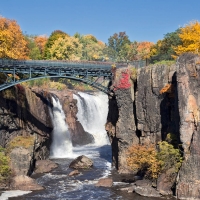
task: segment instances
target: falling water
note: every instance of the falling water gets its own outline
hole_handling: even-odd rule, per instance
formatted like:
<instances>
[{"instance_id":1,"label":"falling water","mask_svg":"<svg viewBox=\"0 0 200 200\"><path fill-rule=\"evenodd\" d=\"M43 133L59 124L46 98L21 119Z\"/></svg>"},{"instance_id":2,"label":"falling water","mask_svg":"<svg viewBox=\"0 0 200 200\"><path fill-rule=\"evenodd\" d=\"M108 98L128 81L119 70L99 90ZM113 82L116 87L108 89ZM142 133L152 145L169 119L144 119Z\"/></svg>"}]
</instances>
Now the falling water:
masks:
<instances>
[{"instance_id":1,"label":"falling water","mask_svg":"<svg viewBox=\"0 0 200 200\"><path fill-rule=\"evenodd\" d=\"M69 157L69 156L72 152L72 144L69 131L68 132L68 127L65 120L65 115L61 105L59 99L55 97L52 97L53 108L52 109L52 116L51 114L54 129L53 130L53 141L51 146L50 155L51 157L56 158L62 158Z\"/></svg>"},{"instance_id":2,"label":"falling water","mask_svg":"<svg viewBox=\"0 0 200 200\"><path fill-rule=\"evenodd\" d=\"M78 109L77 117L79 121L82 125L85 131L89 132L90 133L94 136L95 140L95 145L100 146L107 144L109 144L109 142L105 129L105 125L107 117L108 111L108 99L107 95L100 93L92 95L86 93L78 92L78 94L74 95L74 99L77 99L77 103Z\"/></svg>"}]
</instances>

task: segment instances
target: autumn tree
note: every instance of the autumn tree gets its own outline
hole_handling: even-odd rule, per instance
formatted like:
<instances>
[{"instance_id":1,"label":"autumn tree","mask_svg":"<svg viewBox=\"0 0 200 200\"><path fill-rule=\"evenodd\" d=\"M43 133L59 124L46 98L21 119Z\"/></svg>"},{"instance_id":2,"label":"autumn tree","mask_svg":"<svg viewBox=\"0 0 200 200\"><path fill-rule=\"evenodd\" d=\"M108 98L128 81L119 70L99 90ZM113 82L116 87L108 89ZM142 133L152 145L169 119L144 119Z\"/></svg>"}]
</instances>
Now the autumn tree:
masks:
<instances>
[{"instance_id":1,"label":"autumn tree","mask_svg":"<svg viewBox=\"0 0 200 200\"><path fill-rule=\"evenodd\" d=\"M176 47L174 47L174 51L175 51L177 55L181 55L183 53L187 52L191 52L197 54L199 54L200 52L200 23L198 21L195 21L191 22L184 27L179 29L181 30L180 31L179 36L182 42L182 44L181 44Z\"/></svg>"},{"instance_id":2,"label":"autumn tree","mask_svg":"<svg viewBox=\"0 0 200 200\"><path fill-rule=\"evenodd\" d=\"M82 46L77 38L66 36L63 38L61 37L56 40L53 44L49 50L49 59L58 60L80 60L82 53Z\"/></svg>"},{"instance_id":3,"label":"autumn tree","mask_svg":"<svg viewBox=\"0 0 200 200\"><path fill-rule=\"evenodd\" d=\"M137 46L137 58L138 60L142 60L149 59L150 57L150 50L153 45L153 43L151 42L146 41L142 42L139 42Z\"/></svg>"},{"instance_id":4,"label":"autumn tree","mask_svg":"<svg viewBox=\"0 0 200 200\"><path fill-rule=\"evenodd\" d=\"M45 46L47 42L48 38L48 37L44 35L39 35L41 36L36 36L34 37L34 41L39 49L40 50L40 54L43 55L44 53Z\"/></svg>"},{"instance_id":5,"label":"autumn tree","mask_svg":"<svg viewBox=\"0 0 200 200\"><path fill-rule=\"evenodd\" d=\"M136 41L132 42L131 41L130 47L128 51L128 53L127 57L129 61L139 60L138 59L138 42Z\"/></svg>"},{"instance_id":6,"label":"autumn tree","mask_svg":"<svg viewBox=\"0 0 200 200\"><path fill-rule=\"evenodd\" d=\"M42 57L42 55L41 55L39 47L37 45L34 40L34 36L30 35L25 35L25 38L27 42L27 46L28 50L27 51L29 59L36 60L40 60Z\"/></svg>"},{"instance_id":7,"label":"autumn tree","mask_svg":"<svg viewBox=\"0 0 200 200\"><path fill-rule=\"evenodd\" d=\"M105 52L110 59L114 61L127 61L128 59L130 49L130 45L131 43L128 37L125 32L118 32L120 33L116 33L108 39L108 43L105 49Z\"/></svg>"},{"instance_id":8,"label":"autumn tree","mask_svg":"<svg viewBox=\"0 0 200 200\"><path fill-rule=\"evenodd\" d=\"M81 35L78 33L77 33L73 36L79 39L79 41L82 45L82 53L81 60L91 60L89 61L96 60L102 60L104 56L103 51L105 44L102 42L97 40L97 38L90 34L88 35Z\"/></svg>"},{"instance_id":9,"label":"autumn tree","mask_svg":"<svg viewBox=\"0 0 200 200\"><path fill-rule=\"evenodd\" d=\"M176 31L169 33L168 33L164 36L163 40L159 40L156 44L152 46L150 52L151 62L155 62L165 60L173 60L176 55L177 55L174 49L179 45L183 44L179 36L180 30L181 29L177 29Z\"/></svg>"},{"instance_id":10,"label":"autumn tree","mask_svg":"<svg viewBox=\"0 0 200 200\"><path fill-rule=\"evenodd\" d=\"M27 53L28 55L27 46L27 42L19 26L16 21L7 19L3 17L0 17L0 58L19 59L28 59Z\"/></svg>"},{"instance_id":11,"label":"autumn tree","mask_svg":"<svg viewBox=\"0 0 200 200\"><path fill-rule=\"evenodd\" d=\"M47 41L45 45L43 58L46 59L50 59L52 55L50 52L51 47L53 46L54 42L60 38L65 39L63 38L68 37L70 36L66 33L62 31L58 30L54 31L53 31Z\"/></svg>"}]
</instances>

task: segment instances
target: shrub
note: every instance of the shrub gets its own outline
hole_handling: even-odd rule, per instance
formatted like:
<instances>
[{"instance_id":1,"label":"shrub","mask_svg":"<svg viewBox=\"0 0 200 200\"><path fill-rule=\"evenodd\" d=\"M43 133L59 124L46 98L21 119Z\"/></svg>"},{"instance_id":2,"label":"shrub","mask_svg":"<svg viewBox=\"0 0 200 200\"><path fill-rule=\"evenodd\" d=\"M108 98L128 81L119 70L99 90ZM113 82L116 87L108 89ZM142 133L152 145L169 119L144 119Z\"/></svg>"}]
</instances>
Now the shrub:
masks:
<instances>
[{"instance_id":1,"label":"shrub","mask_svg":"<svg viewBox=\"0 0 200 200\"><path fill-rule=\"evenodd\" d=\"M131 87L130 78L130 74L128 69L124 69L126 70L122 70L120 71L119 69L118 73L116 73L115 77L115 81L113 86L114 88L114 90L121 89L127 89Z\"/></svg>"},{"instance_id":2,"label":"shrub","mask_svg":"<svg viewBox=\"0 0 200 200\"><path fill-rule=\"evenodd\" d=\"M179 149L176 149L170 144L165 141L163 141L158 143L158 149L157 151L153 145L146 146L142 145L134 145L129 148L127 152L127 163L130 168L135 171L137 171L143 174L147 177L151 179L153 179L157 178L159 174L168 170L169 169L171 169L171 173L179 172L178 171L182 163L183 158L182 157L180 152Z\"/></svg>"},{"instance_id":3,"label":"shrub","mask_svg":"<svg viewBox=\"0 0 200 200\"><path fill-rule=\"evenodd\" d=\"M3 182L9 179L11 172L9 165L9 157L5 155L5 149L0 146L0 182Z\"/></svg>"},{"instance_id":4,"label":"shrub","mask_svg":"<svg viewBox=\"0 0 200 200\"><path fill-rule=\"evenodd\" d=\"M176 149L170 144L165 141L161 142L159 142L159 149L157 155L157 159L159 160L161 167L161 171L165 171L171 168L175 169L174 170L174 172L178 172L178 171L181 166L183 159L182 157L179 149Z\"/></svg>"},{"instance_id":5,"label":"shrub","mask_svg":"<svg viewBox=\"0 0 200 200\"><path fill-rule=\"evenodd\" d=\"M134 67L129 66L128 69L129 70L130 78L134 81L136 81L137 77L137 69Z\"/></svg>"},{"instance_id":6,"label":"shrub","mask_svg":"<svg viewBox=\"0 0 200 200\"><path fill-rule=\"evenodd\" d=\"M21 147L28 148L33 146L34 144L34 136L16 136L15 138L10 141L7 147L7 151L8 153L13 149L16 147Z\"/></svg>"},{"instance_id":7,"label":"shrub","mask_svg":"<svg viewBox=\"0 0 200 200\"><path fill-rule=\"evenodd\" d=\"M129 148L127 154L128 154L127 161L128 165L132 170L136 171L136 170L144 174L148 177L153 179L157 178L158 174L160 170L160 164L157 158L157 153L155 147L152 145L148 146L140 145L134 145Z\"/></svg>"}]
</instances>

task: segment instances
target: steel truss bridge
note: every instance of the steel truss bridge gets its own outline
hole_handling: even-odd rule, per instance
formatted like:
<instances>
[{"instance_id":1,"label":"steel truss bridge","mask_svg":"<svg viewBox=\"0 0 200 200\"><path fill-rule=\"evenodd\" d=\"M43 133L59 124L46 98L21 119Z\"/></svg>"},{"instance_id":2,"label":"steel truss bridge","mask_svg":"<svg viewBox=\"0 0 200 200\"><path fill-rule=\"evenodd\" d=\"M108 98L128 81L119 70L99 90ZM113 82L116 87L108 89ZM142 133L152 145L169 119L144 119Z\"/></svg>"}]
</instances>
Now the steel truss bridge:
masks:
<instances>
[{"instance_id":1,"label":"steel truss bridge","mask_svg":"<svg viewBox=\"0 0 200 200\"><path fill-rule=\"evenodd\" d=\"M66 78L83 82L96 88L106 93L109 93L109 90L107 86L104 86L104 81L106 80L111 81L113 75L111 71L111 65L114 63L100 62L92 62L70 61L53 61L29 60L25 61L0 59L0 91L20 83L41 78L47 78L45 77L54 78L58 77L61 78ZM121 68L125 64L120 64L116 66Z\"/></svg>"}]
</instances>

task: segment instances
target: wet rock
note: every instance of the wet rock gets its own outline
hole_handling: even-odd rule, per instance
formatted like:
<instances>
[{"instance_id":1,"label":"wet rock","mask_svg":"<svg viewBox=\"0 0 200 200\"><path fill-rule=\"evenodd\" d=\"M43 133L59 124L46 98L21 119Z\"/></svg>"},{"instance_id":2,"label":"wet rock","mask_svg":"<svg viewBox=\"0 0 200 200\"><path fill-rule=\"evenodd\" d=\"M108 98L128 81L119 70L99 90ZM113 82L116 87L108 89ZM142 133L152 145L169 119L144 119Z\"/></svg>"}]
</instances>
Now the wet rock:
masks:
<instances>
[{"instance_id":1,"label":"wet rock","mask_svg":"<svg viewBox=\"0 0 200 200\"><path fill-rule=\"evenodd\" d=\"M70 176L75 176L80 174L81 173L77 170L75 170L71 172L67 175Z\"/></svg>"},{"instance_id":2,"label":"wet rock","mask_svg":"<svg viewBox=\"0 0 200 200\"><path fill-rule=\"evenodd\" d=\"M45 188L41 186L35 181L35 180L27 176L21 175L20 176L16 176L12 178L11 182L10 189L15 190L22 190L26 191L33 190L42 190Z\"/></svg>"},{"instance_id":3,"label":"wet rock","mask_svg":"<svg viewBox=\"0 0 200 200\"><path fill-rule=\"evenodd\" d=\"M69 167L71 168L78 169L82 169L80 168L84 169L91 168L93 165L93 161L89 158L83 155L78 157L70 163Z\"/></svg>"},{"instance_id":4,"label":"wet rock","mask_svg":"<svg viewBox=\"0 0 200 200\"><path fill-rule=\"evenodd\" d=\"M149 180L145 180L147 179L143 180L137 180L134 184L137 186L145 187L148 186L152 186L152 182Z\"/></svg>"},{"instance_id":5,"label":"wet rock","mask_svg":"<svg viewBox=\"0 0 200 200\"><path fill-rule=\"evenodd\" d=\"M136 186L134 185L132 186L131 186L124 188L120 188L119 190L123 191L127 191L129 193L133 193L135 190Z\"/></svg>"},{"instance_id":6,"label":"wet rock","mask_svg":"<svg viewBox=\"0 0 200 200\"><path fill-rule=\"evenodd\" d=\"M160 195L159 192L155 189L152 187L148 185L146 186L136 186L135 188L135 192L140 195L142 196L151 197L161 197L161 193Z\"/></svg>"},{"instance_id":7,"label":"wet rock","mask_svg":"<svg viewBox=\"0 0 200 200\"><path fill-rule=\"evenodd\" d=\"M105 187L112 187L113 183L113 180L110 178L103 178L99 180L96 184L96 186L97 186L100 187L98 186Z\"/></svg>"},{"instance_id":8,"label":"wet rock","mask_svg":"<svg viewBox=\"0 0 200 200\"><path fill-rule=\"evenodd\" d=\"M38 160L38 162L37 160L35 164L35 168L34 172L37 173L45 173L49 172L54 169L58 167L58 164L57 164L50 160Z\"/></svg>"}]
</instances>

